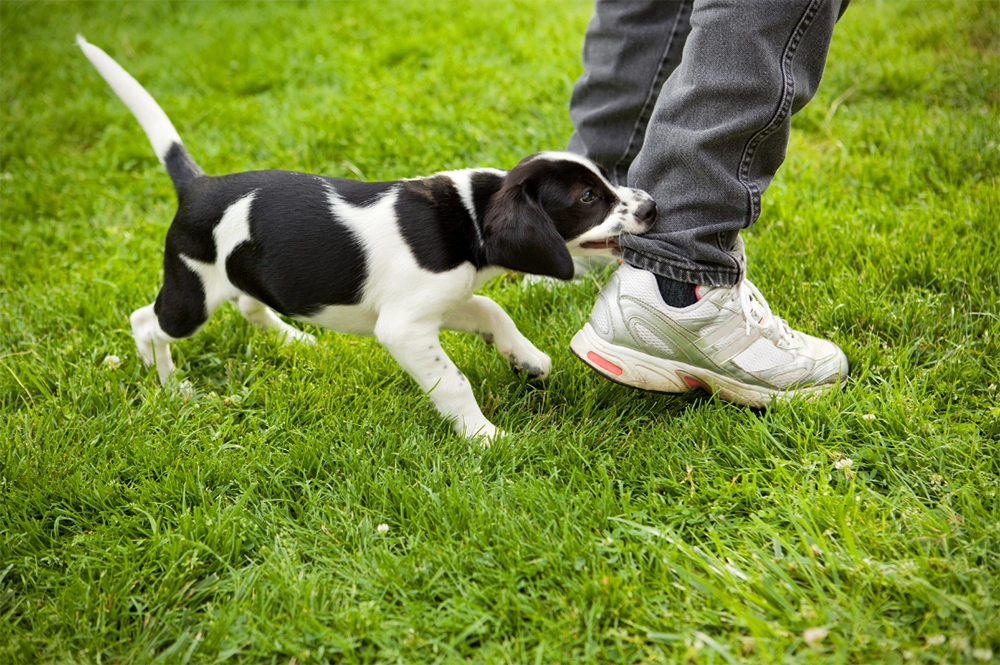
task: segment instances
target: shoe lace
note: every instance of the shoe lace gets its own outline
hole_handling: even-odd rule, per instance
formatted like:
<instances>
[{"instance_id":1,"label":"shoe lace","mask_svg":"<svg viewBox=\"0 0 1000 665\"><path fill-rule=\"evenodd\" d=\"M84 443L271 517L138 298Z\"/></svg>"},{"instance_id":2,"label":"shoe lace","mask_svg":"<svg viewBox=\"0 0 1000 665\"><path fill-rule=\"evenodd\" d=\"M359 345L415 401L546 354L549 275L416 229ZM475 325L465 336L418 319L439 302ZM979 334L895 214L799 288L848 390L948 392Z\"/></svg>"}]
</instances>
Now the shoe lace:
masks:
<instances>
[{"instance_id":1,"label":"shoe lace","mask_svg":"<svg viewBox=\"0 0 1000 665\"><path fill-rule=\"evenodd\" d=\"M734 298L739 301L746 324L746 334L750 335L753 327L763 331L770 330L778 334L779 338L787 343L791 343L794 333L785 320L774 315L761 292L745 277L734 289Z\"/></svg>"}]
</instances>

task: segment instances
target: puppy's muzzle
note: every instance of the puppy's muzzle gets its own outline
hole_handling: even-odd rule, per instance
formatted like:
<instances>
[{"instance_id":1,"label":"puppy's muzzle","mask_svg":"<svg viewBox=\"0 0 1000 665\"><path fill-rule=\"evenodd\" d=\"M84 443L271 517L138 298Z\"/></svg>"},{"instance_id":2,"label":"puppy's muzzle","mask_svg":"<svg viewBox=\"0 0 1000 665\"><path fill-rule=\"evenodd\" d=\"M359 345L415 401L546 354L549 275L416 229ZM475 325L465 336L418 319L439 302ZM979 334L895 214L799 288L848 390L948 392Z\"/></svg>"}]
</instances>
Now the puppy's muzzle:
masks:
<instances>
[{"instance_id":1,"label":"puppy's muzzle","mask_svg":"<svg viewBox=\"0 0 1000 665\"><path fill-rule=\"evenodd\" d=\"M651 229L657 218L657 207L655 201L649 198L639 205L634 215L637 222L642 228L641 232L645 232Z\"/></svg>"}]
</instances>

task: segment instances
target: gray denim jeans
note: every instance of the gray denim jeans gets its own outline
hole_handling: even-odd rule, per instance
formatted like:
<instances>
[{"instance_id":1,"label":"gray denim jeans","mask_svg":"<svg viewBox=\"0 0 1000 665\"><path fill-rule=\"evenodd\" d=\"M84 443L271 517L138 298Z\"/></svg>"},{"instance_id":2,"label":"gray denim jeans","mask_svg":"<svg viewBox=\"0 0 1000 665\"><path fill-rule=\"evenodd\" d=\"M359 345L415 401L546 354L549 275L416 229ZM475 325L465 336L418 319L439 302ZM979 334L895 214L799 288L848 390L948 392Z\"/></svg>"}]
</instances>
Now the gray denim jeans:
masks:
<instances>
[{"instance_id":1,"label":"gray denim jeans","mask_svg":"<svg viewBox=\"0 0 1000 665\"><path fill-rule=\"evenodd\" d=\"M624 259L630 264L681 282L718 286L734 285L743 278L745 260L739 230L753 224L760 215L761 196L786 156L791 116L814 96L821 79L834 26L849 0L597 0L595 14L588 26L583 51L584 72L574 88L569 112L575 128L567 149L586 156L607 169L613 181L648 191L658 203L658 221L648 234L620 238Z\"/></svg>"}]
</instances>

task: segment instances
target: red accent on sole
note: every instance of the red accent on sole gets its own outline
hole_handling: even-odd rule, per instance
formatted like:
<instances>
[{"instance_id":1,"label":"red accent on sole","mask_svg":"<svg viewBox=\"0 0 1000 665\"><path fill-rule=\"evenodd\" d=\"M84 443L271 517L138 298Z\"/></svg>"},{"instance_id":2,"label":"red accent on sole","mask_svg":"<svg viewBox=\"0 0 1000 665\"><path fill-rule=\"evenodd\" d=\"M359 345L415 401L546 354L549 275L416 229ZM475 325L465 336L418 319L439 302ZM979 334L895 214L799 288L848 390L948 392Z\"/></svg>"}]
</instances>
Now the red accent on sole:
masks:
<instances>
[{"instance_id":1,"label":"red accent on sole","mask_svg":"<svg viewBox=\"0 0 1000 665\"><path fill-rule=\"evenodd\" d=\"M698 380L693 377L679 373L679 374L686 384L691 388L699 388L705 391L710 393L712 392L711 388L702 382Z\"/></svg>"},{"instance_id":2,"label":"red accent on sole","mask_svg":"<svg viewBox=\"0 0 1000 665\"><path fill-rule=\"evenodd\" d=\"M598 355L592 351L587 352L587 358L592 362L606 371L618 376L622 374L623 370L609 361Z\"/></svg>"}]
</instances>

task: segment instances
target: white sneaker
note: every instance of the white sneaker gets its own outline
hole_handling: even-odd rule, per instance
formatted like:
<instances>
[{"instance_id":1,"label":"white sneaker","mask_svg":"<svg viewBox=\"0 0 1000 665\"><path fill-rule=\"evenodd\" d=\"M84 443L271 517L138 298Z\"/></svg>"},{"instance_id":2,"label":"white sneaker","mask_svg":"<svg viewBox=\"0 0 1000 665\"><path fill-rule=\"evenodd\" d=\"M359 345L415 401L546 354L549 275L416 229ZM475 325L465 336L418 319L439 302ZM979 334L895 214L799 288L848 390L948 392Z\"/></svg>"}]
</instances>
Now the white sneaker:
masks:
<instances>
[{"instance_id":1,"label":"white sneaker","mask_svg":"<svg viewBox=\"0 0 1000 665\"><path fill-rule=\"evenodd\" d=\"M767 406L773 399L786 400L794 396L812 397L844 387L850 367L844 354L835 343L792 330L784 320L773 315L761 293L746 279L736 286L720 288L698 287L699 302L684 308L669 307L662 301L654 274L623 263L599 295L587 324L573 338L569 347L585 364L612 381L649 391L679 393L696 387L718 394L721 399L756 407Z\"/></svg>"}]
</instances>

